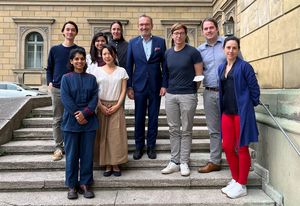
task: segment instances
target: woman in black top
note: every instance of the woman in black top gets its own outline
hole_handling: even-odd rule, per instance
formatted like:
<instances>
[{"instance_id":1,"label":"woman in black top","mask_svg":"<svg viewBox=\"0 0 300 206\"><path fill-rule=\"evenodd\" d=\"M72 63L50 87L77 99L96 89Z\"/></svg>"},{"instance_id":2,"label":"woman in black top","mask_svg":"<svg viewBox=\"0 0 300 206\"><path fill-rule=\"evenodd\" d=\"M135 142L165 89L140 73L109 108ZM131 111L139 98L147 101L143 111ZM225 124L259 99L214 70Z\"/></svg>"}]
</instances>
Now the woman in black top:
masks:
<instances>
[{"instance_id":1,"label":"woman in black top","mask_svg":"<svg viewBox=\"0 0 300 206\"><path fill-rule=\"evenodd\" d=\"M128 42L126 41L125 40L123 36L123 27L121 22L119 21L115 21L111 23L110 27L111 33L113 38L109 41L109 45L111 45L115 47L117 51L117 56L118 66L125 68L126 68L126 64L127 52Z\"/></svg>"}]
</instances>

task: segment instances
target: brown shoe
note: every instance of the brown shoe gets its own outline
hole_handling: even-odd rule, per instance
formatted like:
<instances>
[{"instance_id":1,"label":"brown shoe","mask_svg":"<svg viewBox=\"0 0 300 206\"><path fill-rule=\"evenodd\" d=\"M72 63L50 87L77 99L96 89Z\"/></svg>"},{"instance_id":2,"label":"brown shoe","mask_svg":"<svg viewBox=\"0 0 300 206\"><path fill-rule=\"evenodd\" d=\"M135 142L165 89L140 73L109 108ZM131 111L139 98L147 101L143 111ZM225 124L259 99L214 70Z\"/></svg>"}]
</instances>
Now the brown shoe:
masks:
<instances>
[{"instance_id":1,"label":"brown shoe","mask_svg":"<svg viewBox=\"0 0 300 206\"><path fill-rule=\"evenodd\" d=\"M205 166L201 167L199 167L198 172L201 173L209 173L215 171L219 171L221 170L221 166L213 163L212 162L208 162Z\"/></svg>"}]
</instances>

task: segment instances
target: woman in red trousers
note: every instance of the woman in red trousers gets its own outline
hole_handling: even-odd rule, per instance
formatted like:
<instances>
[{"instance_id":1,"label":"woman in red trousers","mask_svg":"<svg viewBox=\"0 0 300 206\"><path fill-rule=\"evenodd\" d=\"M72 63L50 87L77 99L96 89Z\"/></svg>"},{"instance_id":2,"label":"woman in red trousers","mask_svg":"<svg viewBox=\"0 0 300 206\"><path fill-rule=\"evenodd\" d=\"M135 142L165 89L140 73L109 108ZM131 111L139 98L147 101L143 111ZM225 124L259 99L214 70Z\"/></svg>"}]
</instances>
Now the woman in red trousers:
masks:
<instances>
[{"instance_id":1,"label":"woman in red trousers","mask_svg":"<svg viewBox=\"0 0 300 206\"><path fill-rule=\"evenodd\" d=\"M227 186L220 190L230 198L237 198L247 195L247 190L246 186L249 172L251 165L251 160L248 147L249 143L258 141L258 132L255 115L254 107L258 105L259 101L260 91L254 71L251 65L237 56L240 49L240 40L236 37L232 36L225 39L223 47L226 58L226 62L220 65L218 70L219 78L220 98L221 120L221 129L223 149L231 171L232 179Z\"/></svg>"}]
</instances>

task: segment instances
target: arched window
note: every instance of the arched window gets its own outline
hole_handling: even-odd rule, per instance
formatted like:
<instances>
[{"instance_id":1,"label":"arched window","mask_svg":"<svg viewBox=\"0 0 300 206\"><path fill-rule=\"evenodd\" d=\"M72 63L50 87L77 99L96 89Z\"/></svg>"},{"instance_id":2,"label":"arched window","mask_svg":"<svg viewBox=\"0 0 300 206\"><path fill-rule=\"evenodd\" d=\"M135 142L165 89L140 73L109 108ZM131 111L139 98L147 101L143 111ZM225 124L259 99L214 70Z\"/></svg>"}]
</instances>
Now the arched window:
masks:
<instances>
[{"instance_id":1,"label":"arched window","mask_svg":"<svg viewBox=\"0 0 300 206\"><path fill-rule=\"evenodd\" d=\"M42 69L43 65L43 54L44 42L43 38L41 34L37 32L31 32L26 36L25 43L25 68L28 69Z\"/></svg>"}]
</instances>

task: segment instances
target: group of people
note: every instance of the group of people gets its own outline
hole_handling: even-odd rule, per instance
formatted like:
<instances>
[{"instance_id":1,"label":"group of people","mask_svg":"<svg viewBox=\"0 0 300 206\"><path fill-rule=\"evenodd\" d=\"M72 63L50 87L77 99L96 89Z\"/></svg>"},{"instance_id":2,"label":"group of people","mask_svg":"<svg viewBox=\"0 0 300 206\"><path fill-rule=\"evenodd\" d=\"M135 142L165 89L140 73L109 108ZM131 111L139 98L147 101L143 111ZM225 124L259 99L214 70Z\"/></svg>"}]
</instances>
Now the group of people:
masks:
<instances>
[{"instance_id":1,"label":"group of people","mask_svg":"<svg viewBox=\"0 0 300 206\"><path fill-rule=\"evenodd\" d=\"M250 142L258 142L258 130L256 124L254 108L259 102L260 91L254 71L250 64L243 60L240 51L240 40L235 36L224 38L219 36L218 23L212 18L207 18L203 20L201 28L206 41L196 49L188 44L187 27L181 23L176 23L171 27L172 47L167 50L165 40L152 34L153 24L152 17L145 15L141 15L138 20L139 35L128 42L123 38L123 28L121 22L116 21L111 24L112 39L108 41L106 35L100 32L94 35L91 43L90 52L87 56L85 50L74 43L75 38L78 33L78 26L70 20L64 24L62 30L64 42L51 48L48 59L47 76L48 87L52 97L53 113L53 134L55 142L55 150L52 158L56 161L62 159L64 152L66 157L66 184L69 188L68 199L77 199L79 192L87 198L93 198L94 194L91 188L93 181L93 163L104 167L103 176L121 176L120 165L128 161L127 135L124 110L124 103L126 92L130 99L134 100L135 112L135 125L134 129L135 149L133 156L134 160L140 160L146 150L149 159L157 159L156 142L158 131L158 119L161 97L165 95L165 105L170 138L171 152L170 161L165 168L161 170L161 174L168 174L180 171L182 176L190 176L189 162L192 142L193 122L198 100L197 91L203 80L204 94L204 107L210 138L210 159L208 163L197 170L201 173L207 173L221 170L221 156L223 147L233 179L221 191L232 199L247 195L246 185L251 162L248 146ZM146 115L148 115L147 135L145 133Z\"/></svg>"}]
</instances>

